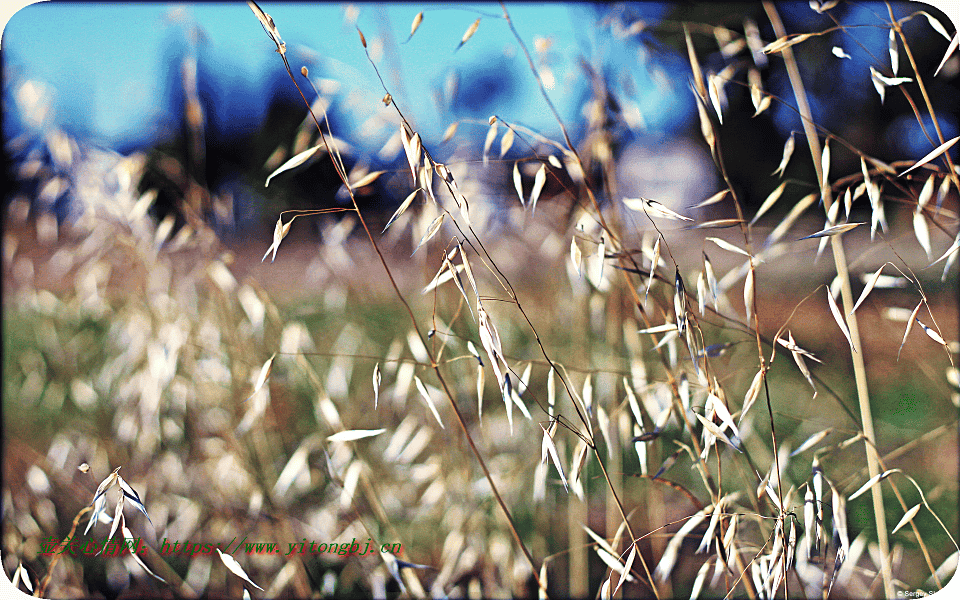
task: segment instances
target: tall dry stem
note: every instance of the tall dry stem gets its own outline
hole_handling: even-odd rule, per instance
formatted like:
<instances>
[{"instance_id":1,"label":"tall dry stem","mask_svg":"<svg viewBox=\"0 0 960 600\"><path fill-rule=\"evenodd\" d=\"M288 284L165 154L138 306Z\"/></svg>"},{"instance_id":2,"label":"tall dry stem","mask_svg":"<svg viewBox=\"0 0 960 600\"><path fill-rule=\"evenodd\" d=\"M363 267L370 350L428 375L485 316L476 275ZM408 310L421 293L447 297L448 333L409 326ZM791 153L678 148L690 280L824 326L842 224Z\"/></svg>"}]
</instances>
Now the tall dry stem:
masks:
<instances>
[{"instance_id":1,"label":"tall dry stem","mask_svg":"<svg viewBox=\"0 0 960 600\"><path fill-rule=\"evenodd\" d=\"M851 353L863 432L870 444L866 444L866 456L870 477L875 477L881 472L875 444L877 440L874 427L859 327L856 315L853 311L854 301L850 280L850 276L841 236L832 236L830 241L836 270L841 282L841 293L845 318L852 340L853 347L858 350ZM822 195L824 211L829 215L833 202L830 185L824 178L822 167L822 151L803 83L792 48L787 47L782 52L789 79L797 104ZM895 594L890 557L890 548L881 488L877 485L871 491L881 557L881 570L886 598L892 598ZM764 0L763 6L779 39L787 34L774 3L769 0Z\"/></svg>"}]
</instances>

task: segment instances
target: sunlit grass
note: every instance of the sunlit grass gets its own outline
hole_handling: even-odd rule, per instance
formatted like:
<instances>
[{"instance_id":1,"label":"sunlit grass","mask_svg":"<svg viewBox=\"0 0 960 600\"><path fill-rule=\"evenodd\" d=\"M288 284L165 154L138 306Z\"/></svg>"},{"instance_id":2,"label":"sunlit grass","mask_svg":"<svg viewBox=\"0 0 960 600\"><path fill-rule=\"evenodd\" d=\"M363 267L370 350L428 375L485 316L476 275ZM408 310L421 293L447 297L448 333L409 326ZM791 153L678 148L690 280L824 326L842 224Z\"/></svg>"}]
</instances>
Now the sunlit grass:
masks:
<instances>
[{"instance_id":1,"label":"sunlit grass","mask_svg":"<svg viewBox=\"0 0 960 600\"><path fill-rule=\"evenodd\" d=\"M401 170L346 169L336 130L312 109L294 144L294 155L333 162L348 202L335 209L280 213L271 239L228 250L200 216L198 188L188 186L184 223L149 218L152 193L136 194L137 160L119 160L94 178L127 182L87 203L75 224L59 226L19 199L8 208L16 227L4 231L4 414L11 439L4 465L13 482L5 495L3 544L50 597L89 595L105 586L201 594L307 597L312 594L433 595L610 595L625 570L624 596L844 597L940 586L949 576L956 524L957 404L955 266L926 268L956 235L956 177L948 154L900 179L910 161L891 167L842 144L835 133L808 131L818 142L788 160L813 160L824 202L791 224L785 206L772 209L752 224L729 180L709 223L695 217L691 197L680 206L615 194L615 139L599 80L588 103L586 141L550 140L504 117L490 117L481 157L459 150L447 155L420 139L387 88L384 102L397 129ZM167 539L225 545L240 537L259 542L373 540L402 543L402 551L361 557L234 554L165 557L157 553ZM713 43L716 30L706 25L684 30L703 138L724 180L721 89L745 85L734 69L702 78L700 36ZM119 522L148 543L143 562L38 557L40 540L79 528L102 538ZM383 234L369 225L355 195L380 178L412 200ZM504 188L520 192L506 201L483 180L483 167L522 143L525 150ZM313 82L291 69L276 22L252 6L309 106ZM832 179L826 144L864 160L864 170ZM292 218L320 221L321 244L292 240ZM848 310L882 261L888 276L855 311L862 339ZM95 524L86 519L99 482L117 500ZM750 110L762 113L773 101L756 72ZM757 40L725 29L745 62ZM892 532L906 510L923 503L912 524ZM513 27L505 7L500 22L486 16L481 26ZM862 488L876 468L890 475L870 489ZM298 175L278 164L262 180ZM929 225L936 252L920 252ZM767 203L805 202L790 192ZM848 189L855 211L839 207ZM113 483L136 490L116 497ZM923 194L926 181L944 197ZM767 46L771 59L787 47Z\"/></svg>"}]
</instances>

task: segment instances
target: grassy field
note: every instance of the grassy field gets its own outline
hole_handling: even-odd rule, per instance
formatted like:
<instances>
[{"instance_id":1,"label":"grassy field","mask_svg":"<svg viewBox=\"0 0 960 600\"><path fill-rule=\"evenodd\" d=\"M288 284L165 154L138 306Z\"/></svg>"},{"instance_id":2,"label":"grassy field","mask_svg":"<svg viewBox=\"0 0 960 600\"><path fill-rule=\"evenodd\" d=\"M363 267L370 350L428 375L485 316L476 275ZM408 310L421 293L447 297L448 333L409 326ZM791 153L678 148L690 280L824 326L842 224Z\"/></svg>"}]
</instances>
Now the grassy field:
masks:
<instances>
[{"instance_id":1,"label":"grassy field","mask_svg":"<svg viewBox=\"0 0 960 600\"><path fill-rule=\"evenodd\" d=\"M764 40L762 52L791 78L793 98L774 98L765 90L749 30L670 22L688 58L702 139L720 181L713 197L685 198L680 206L617 194L614 123L590 116L584 140L548 139L502 117L490 118L482 155L440 157L432 140L421 140L385 88L407 163L389 172L349 172L321 112L305 122L303 150L333 163L349 199L343 207L282 212L273 231L243 243L222 240L187 198L180 221L153 219L149 209L156 196L136 189L144 162L125 159L70 183L96 197L74 222L58 222L23 198L8 202L3 244L4 568L47 597L206 597L447 596L859 598L941 588L956 569L958 516L957 170L938 127L930 129L930 160L883 162L811 120L796 62L807 38L785 35L774 4L764 8L777 38ZM761 113L772 103L794 106L804 120L782 173L763 177L774 191L748 213L724 167L730 110ZM923 84L933 73L909 71L905 15L880 25L894 32L903 83L879 80L888 95L906 93L927 119L938 120ZM140 537L143 552L121 557L43 553L48 539L101 540ZM392 220L360 210L356 197L380 178L406 202ZM315 93L285 56L280 24L253 10L280 53L277 62L309 100ZM355 541L382 549L361 556L291 549ZM716 74L700 65L718 56L736 67ZM489 184L484 156L509 180ZM609 100L599 82L587 109ZM166 552L173 541L199 545L194 551ZM279 543L279 554L241 543ZM297 177L277 160L273 177ZM102 181L119 181L106 198ZM721 40L738 50L718 54ZM853 168L832 174L834 161Z\"/></svg>"}]
</instances>

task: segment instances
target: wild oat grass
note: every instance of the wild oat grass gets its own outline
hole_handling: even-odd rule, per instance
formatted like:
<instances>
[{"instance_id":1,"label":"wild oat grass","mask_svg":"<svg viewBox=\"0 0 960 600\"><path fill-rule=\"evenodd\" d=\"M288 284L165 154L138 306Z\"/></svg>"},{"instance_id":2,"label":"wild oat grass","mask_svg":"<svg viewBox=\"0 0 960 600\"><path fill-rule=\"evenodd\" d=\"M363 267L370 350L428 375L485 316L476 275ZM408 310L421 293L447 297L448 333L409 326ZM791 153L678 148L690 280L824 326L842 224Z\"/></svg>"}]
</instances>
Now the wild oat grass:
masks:
<instances>
[{"instance_id":1,"label":"wild oat grass","mask_svg":"<svg viewBox=\"0 0 960 600\"><path fill-rule=\"evenodd\" d=\"M509 29L561 130L554 140L498 113L484 123L450 123L443 140L485 127L482 151L444 151L405 118L403 94L384 82L383 99L407 163L399 172L346 167L345 148L321 109L326 104L306 69L292 70L278 24L253 2L249 3L309 110L289 160L276 159L262 181L291 177L308 161L332 160L348 200L346 207L281 212L257 270L288 268L294 219L318 219L325 239L304 273L285 274L288 289L312 280L323 293L315 302L270 293L252 276L238 277L241 261L196 217L173 235L173 223L147 217L154 195L133 192L144 161L116 158L106 173L120 183L107 194L85 169L94 154L62 136L47 142L73 151L59 178L92 194L76 224L59 228L23 198L8 206L13 225L4 230L4 387L6 424L28 423L42 433L45 449L12 431L5 459L4 568L46 597L86 596L115 589L145 594L311 597L315 595L697 597L882 597L943 587L956 567L957 354L956 285L958 173L924 83L934 75L916 66L903 23L923 17L936 32L944 27L926 12L880 15L872 25L890 29L892 63L866 64L878 93L901 93L934 125L926 158L884 163L812 121L795 55L828 31L786 32L773 3L762 5L778 39L764 41L749 18L742 28L664 21L689 59L700 132L723 185L708 198L685 198L681 206L617 193L615 115L605 114L610 92L595 72L586 137L577 145L551 103L545 76L502 5L500 15L466 19L459 49L489 26ZM766 200L749 216L723 161L737 95L749 98L756 117L778 104L798 112L804 127L788 136ZM398 552L290 557L225 550L237 538L277 542L367 540L403 545ZM82 528L145 541L145 553L124 558L39 555L42 539L72 537ZM362 213L355 194L377 181L404 199L389 219ZM193 540L216 545L216 554L162 556L163 540ZM785 69L794 96L777 98L764 89L769 69ZM410 38L425 35L431 12L411 6ZM782 179L801 160L810 162L815 180ZM838 156L861 165L850 173L830 173ZM642 31L644 23L612 21L602 27ZM358 29L358 46L369 52L368 38ZM828 16L836 2L812 6Z\"/></svg>"}]
</instances>

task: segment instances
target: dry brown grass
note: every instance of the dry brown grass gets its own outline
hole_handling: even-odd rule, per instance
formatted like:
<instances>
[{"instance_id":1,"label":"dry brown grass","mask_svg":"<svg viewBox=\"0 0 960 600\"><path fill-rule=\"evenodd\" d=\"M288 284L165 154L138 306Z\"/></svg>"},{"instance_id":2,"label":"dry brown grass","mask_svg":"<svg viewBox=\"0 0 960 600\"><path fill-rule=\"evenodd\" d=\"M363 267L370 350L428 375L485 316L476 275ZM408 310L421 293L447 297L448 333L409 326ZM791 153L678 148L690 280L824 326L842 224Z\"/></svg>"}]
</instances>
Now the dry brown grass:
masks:
<instances>
[{"instance_id":1,"label":"dry brown grass","mask_svg":"<svg viewBox=\"0 0 960 600\"><path fill-rule=\"evenodd\" d=\"M486 124L484 156L443 155L404 118L402 94L383 89L409 167L397 172L346 172L337 135L313 109L293 150L334 162L351 202L335 215L301 212L279 215L273 241L229 252L199 221L171 236L145 215L150 199L133 193L141 162L120 160L108 173L126 182L107 205L87 202L83 219L51 236L48 221L20 202L4 232L5 346L16 358L5 364L5 422L33 426L40 436L14 435L5 457L4 538L7 573L25 563L27 576L50 597L91 595L103 586L147 594L311 597L315 594L659 597L875 597L943 586L956 562L957 300L941 282L956 282L955 266L926 268L957 236L956 169L946 153L899 178L912 163L885 165L811 123L811 159L826 212L850 190L870 222L840 233L849 215L842 206L826 220L814 206L773 241L775 211L749 222L726 175L719 136L721 87L754 86L756 108L788 101L768 96L755 74L702 74L694 41L714 28L669 23L685 31L703 136L729 193L715 202L708 224L691 210L618 195L609 127L594 115L587 141L550 140L501 115ZM91 532L141 536L149 548L141 560L39 555L41 540L83 527L98 485L118 469L130 491L105 490L119 520L91 524ZM374 540L402 544L402 550L362 556L278 556L246 553L160 556L163 540L192 540L226 549L232 538L261 542ZM381 235L357 206L354 190L384 178L401 198L418 194ZM503 6L502 17L466 22L461 47L486 26L512 30L549 102L539 70ZM820 142L863 158L868 170L831 179ZM277 23L251 5L308 106L311 83L291 70ZM499 206L484 186L485 168L499 169L520 198ZM320 247L299 243L294 217L326 223ZM884 279L849 316L865 282L884 263ZM767 48L769 54L803 52L807 37ZM922 227L896 213L922 214L934 253L924 251ZM953 459L951 469L918 469L919 458ZM870 230L886 205L888 226L872 240ZM802 239L826 229L824 256L811 267L821 238ZM411 10L411 38L430 17ZM923 185L930 177L944 196L924 199ZM526 149L522 160L498 161L510 147ZM735 58L753 70L747 38ZM925 89L897 86L928 107ZM777 205L801 200L788 185ZM919 303L904 343L904 320ZM281 165L270 177L296 177ZM727 29L732 44L746 34Z\"/></svg>"}]
</instances>

